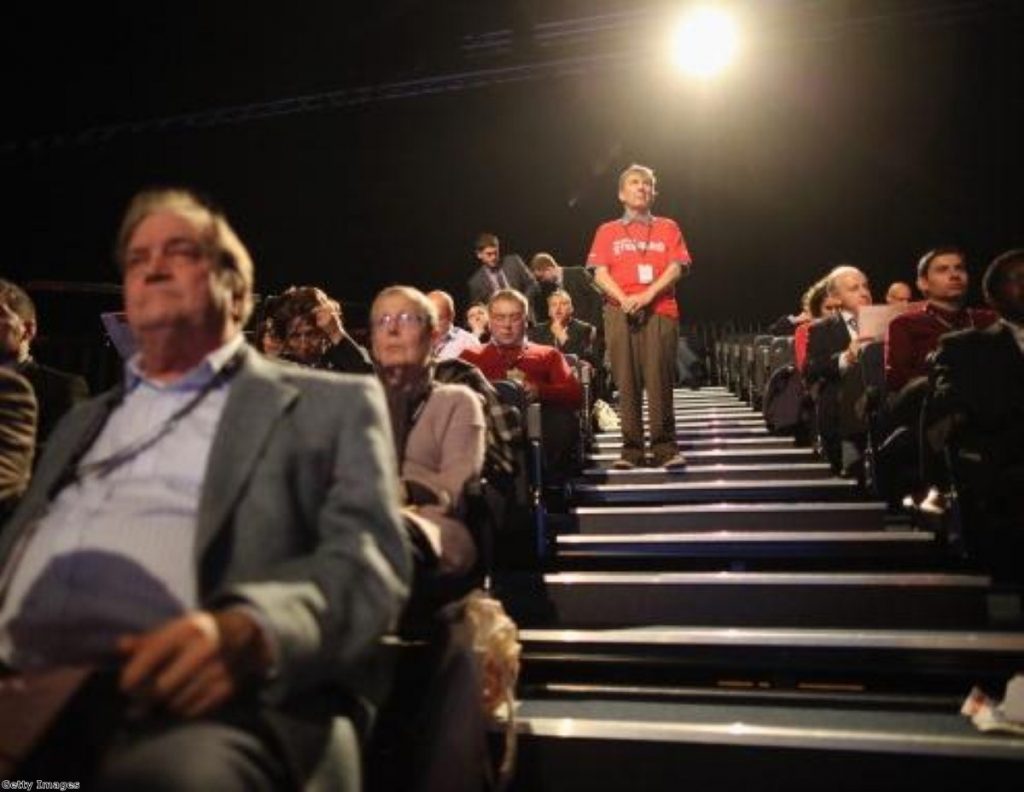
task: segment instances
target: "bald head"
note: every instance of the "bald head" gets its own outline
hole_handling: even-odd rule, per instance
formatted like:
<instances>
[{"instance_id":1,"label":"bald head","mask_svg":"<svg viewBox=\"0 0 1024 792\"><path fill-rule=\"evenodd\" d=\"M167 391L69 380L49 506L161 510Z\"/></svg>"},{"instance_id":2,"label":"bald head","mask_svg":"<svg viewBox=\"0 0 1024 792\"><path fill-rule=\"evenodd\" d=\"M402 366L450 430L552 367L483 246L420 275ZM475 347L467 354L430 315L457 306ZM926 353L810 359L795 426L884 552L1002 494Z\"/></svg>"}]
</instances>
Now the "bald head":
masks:
<instances>
[{"instance_id":1,"label":"bald head","mask_svg":"<svg viewBox=\"0 0 1024 792\"><path fill-rule=\"evenodd\" d=\"M907 283L901 282L894 282L888 288L885 299L888 305L900 305L905 306L911 301L912 297L911 287Z\"/></svg>"},{"instance_id":2,"label":"bald head","mask_svg":"<svg viewBox=\"0 0 1024 792\"><path fill-rule=\"evenodd\" d=\"M855 314L859 312L860 308L872 304L872 299L867 278L860 270L854 267L845 265L837 267L830 272L826 280L826 287L828 295L838 300L840 309Z\"/></svg>"},{"instance_id":3,"label":"bald head","mask_svg":"<svg viewBox=\"0 0 1024 792\"><path fill-rule=\"evenodd\" d=\"M430 292L426 295L436 308L438 320L438 330L440 334L447 333L451 326L454 317L455 311L454 301L450 294L441 290L435 290Z\"/></svg>"}]
</instances>

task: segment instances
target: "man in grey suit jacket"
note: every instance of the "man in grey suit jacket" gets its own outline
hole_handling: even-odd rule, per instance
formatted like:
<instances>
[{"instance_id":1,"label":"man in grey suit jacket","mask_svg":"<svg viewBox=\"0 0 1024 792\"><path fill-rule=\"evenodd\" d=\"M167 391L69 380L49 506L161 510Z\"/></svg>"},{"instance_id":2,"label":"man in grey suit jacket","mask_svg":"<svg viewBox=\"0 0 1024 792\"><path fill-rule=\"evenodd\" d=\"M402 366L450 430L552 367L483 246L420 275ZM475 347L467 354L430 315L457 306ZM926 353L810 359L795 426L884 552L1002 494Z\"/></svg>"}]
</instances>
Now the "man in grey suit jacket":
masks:
<instances>
[{"instance_id":1,"label":"man in grey suit jacket","mask_svg":"<svg viewBox=\"0 0 1024 792\"><path fill-rule=\"evenodd\" d=\"M480 265L467 281L468 305L480 304L487 305L492 294L503 289L514 289L524 295L529 301L530 321L535 322L539 318L534 315L532 306L534 294L539 287L533 275L527 268L521 257L515 254L500 257L500 242L496 235L486 232L478 235L475 245L475 255Z\"/></svg>"},{"instance_id":2,"label":"man in grey suit jacket","mask_svg":"<svg viewBox=\"0 0 1024 792\"><path fill-rule=\"evenodd\" d=\"M268 361L244 345L240 330L251 310L253 269L248 254L222 215L184 191L152 191L135 196L122 224L116 249L123 270L126 315L141 350L128 366L125 387L78 406L57 428L28 493L0 536L0 661L20 673L86 663L115 669L88 682L64 718L78 719L35 750L20 769L72 767L113 788L234 789L300 788L330 768L335 786L358 784L358 758L351 726L336 718L339 698L357 695L382 634L394 624L407 591L411 569L400 527L394 456L382 393L374 378L319 373Z\"/></svg>"}]
</instances>

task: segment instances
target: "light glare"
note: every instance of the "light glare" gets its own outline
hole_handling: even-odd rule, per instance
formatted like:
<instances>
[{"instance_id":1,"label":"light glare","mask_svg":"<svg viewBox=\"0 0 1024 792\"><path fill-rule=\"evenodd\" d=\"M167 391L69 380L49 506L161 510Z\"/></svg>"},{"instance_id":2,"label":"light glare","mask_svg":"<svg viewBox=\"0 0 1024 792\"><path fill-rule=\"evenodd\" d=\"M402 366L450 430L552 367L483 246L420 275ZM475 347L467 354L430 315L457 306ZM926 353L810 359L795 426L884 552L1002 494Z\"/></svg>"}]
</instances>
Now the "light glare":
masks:
<instances>
[{"instance_id":1,"label":"light glare","mask_svg":"<svg viewBox=\"0 0 1024 792\"><path fill-rule=\"evenodd\" d=\"M674 41L674 59L679 68L691 75L704 78L711 77L722 71L735 57L738 47L738 31L733 17L721 9L709 7L699 7L687 14L678 27Z\"/></svg>"}]
</instances>

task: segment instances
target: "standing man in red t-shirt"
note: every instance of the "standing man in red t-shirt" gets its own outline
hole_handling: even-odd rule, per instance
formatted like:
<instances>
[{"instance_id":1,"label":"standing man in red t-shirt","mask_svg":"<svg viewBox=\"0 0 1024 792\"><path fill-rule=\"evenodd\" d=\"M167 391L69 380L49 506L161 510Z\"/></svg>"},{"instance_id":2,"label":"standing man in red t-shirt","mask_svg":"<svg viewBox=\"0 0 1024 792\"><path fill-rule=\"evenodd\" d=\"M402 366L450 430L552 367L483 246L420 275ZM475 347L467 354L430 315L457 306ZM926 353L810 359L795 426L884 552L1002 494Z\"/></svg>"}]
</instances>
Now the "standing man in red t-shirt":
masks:
<instances>
[{"instance_id":1,"label":"standing man in red t-shirt","mask_svg":"<svg viewBox=\"0 0 1024 792\"><path fill-rule=\"evenodd\" d=\"M624 208L624 216L599 226L586 265L594 271L594 282L605 294L604 318L606 341L614 380L619 390L623 440L622 457L612 467L625 470L644 463L645 450L641 412L642 396L646 389L649 409L651 450L655 464L671 469L682 468L686 463L676 444L672 393L678 337L679 312L673 286L691 264L690 255L678 225L672 219L653 216L650 211L656 194L654 172L644 165L632 164L620 175L618 197Z\"/></svg>"}]
</instances>

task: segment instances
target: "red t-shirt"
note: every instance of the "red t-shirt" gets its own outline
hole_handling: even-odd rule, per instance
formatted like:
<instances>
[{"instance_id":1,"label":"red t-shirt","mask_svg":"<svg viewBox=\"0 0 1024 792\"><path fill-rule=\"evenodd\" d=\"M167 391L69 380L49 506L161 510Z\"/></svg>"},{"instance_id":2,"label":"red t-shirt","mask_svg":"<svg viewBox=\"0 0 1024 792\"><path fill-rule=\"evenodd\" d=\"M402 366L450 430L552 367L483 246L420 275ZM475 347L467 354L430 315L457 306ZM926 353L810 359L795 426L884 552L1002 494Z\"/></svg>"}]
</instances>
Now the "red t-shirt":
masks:
<instances>
[{"instance_id":1,"label":"red t-shirt","mask_svg":"<svg viewBox=\"0 0 1024 792\"><path fill-rule=\"evenodd\" d=\"M685 241L677 224L669 218L653 217L649 223L639 219L626 220L622 218L604 223L597 230L587 261L587 267L606 267L610 276L627 295L638 294L659 278L673 261L685 266L691 261ZM678 320L679 312L673 289L667 289L652 304L653 312ZM609 303L616 304L612 299L606 296Z\"/></svg>"}]
</instances>

